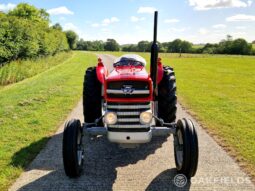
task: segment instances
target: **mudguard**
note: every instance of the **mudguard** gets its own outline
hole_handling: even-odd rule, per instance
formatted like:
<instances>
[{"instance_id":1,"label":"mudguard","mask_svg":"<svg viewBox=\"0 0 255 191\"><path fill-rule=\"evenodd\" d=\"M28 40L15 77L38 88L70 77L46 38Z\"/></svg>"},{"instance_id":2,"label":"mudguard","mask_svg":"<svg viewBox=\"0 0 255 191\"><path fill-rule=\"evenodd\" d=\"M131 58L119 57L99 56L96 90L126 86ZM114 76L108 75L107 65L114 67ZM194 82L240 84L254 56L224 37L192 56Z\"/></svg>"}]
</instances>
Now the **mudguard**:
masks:
<instances>
[{"instance_id":1,"label":"mudguard","mask_svg":"<svg viewBox=\"0 0 255 191\"><path fill-rule=\"evenodd\" d=\"M157 62L158 66L158 71L157 80L157 84L159 84L163 77L163 71L164 73L163 67L163 63L162 65L161 60L162 59L158 58L158 64Z\"/></svg>"},{"instance_id":2,"label":"mudguard","mask_svg":"<svg viewBox=\"0 0 255 191\"><path fill-rule=\"evenodd\" d=\"M105 79L105 75L106 76L108 71L107 70L104 66L102 62L102 59L100 58L98 58L98 64L96 68L97 79L103 84L104 84Z\"/></svg>"}]
</instances>

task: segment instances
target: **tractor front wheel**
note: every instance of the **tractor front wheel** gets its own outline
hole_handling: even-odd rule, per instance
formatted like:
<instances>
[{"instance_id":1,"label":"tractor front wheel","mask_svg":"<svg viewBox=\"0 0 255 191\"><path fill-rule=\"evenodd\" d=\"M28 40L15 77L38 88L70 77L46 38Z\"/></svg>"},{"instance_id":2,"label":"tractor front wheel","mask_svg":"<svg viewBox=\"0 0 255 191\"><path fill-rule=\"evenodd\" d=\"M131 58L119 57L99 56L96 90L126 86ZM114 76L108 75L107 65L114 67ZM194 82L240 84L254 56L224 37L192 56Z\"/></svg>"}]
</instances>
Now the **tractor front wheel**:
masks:
<instances>
[{"instance_id":1,"label":"tractor front wheel","mask_svg":"<svg viewBox=\"0 0 255 191\"><path fill-rule=\"evenodd\" d=\"M72 119L66 123L63 135L63 143L62 147L63 157L64 168L66 175L70 177L71 178L79 177L81 175L83 164L84 152L82 142L82 129L81 125L80 120Z\"/></svg>"},{"instance_id":2,"label":"tractor front wheel","mask_svg":"<svg viewBox=\"0 0 255 191\"><path fill-rule=\"evenodd\" d=\"M176 166L178 173L183 174L189 179L194 176L195 176L197 170L198 160L199 151L198 148L198 139L197 135L196 130L191 120L183 119L182 120L178 120L177 124L176 133L174 136L174 154Z\"/></svg>"}]
</instances>

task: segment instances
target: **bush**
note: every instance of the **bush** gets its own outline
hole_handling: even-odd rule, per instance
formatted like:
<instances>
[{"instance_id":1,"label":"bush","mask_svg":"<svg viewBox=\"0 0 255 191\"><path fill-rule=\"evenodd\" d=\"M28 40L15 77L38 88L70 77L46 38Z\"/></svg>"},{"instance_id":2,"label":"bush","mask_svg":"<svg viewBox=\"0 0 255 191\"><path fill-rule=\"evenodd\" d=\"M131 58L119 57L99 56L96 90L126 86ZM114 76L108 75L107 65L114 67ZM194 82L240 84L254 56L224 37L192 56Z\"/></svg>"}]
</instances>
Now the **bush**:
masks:
<instances>
[{"instance_id":1,"label":"bush","mask_svg":"<svg viewBox=\"0 0 255 191\"><path fill-rule=\"evenodd\" d=\"M53 55L61 51L70 49L69 48L65 34L58 28L49 27L49 17L48 13L44 10L35 8L35 7L25 3L21 3L13 10L8 13L9 14L0 13L0 64L6 62L20 58L24 59L29 58L35 58L41 56Z\"/></svg>"}]
</instances>

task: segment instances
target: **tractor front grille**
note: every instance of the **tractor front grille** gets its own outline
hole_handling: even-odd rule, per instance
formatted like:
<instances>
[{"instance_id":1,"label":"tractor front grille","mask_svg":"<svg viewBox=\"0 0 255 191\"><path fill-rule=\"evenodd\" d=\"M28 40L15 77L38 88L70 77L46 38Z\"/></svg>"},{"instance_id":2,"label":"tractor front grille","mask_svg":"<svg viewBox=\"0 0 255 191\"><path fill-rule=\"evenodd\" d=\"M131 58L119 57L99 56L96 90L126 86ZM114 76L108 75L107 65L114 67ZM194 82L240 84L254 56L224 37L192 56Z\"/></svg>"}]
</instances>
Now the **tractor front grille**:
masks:
<instances>
[{"instance_id":1,"label":"tractor front grille","mask_svg":"<svg viewBox=\"0 0 255 191\"><path fill-rule=\"evenodd\" d=\"M113 125L108 125L108 130L113 131L149 131L150 127L150 123L145 125L140 123L140 113L144 111L150 110L150 102L146 102L144 103L107 103L107 110L110 111L115 112L117 115L117 119L118 117L117 123Z\"/></svg>"},{"instance_id":2,"label":"tractor front grille","mask_svg":"<svg viewBox=\"0 0 255 191\"><path fill-rule=\"evenodd\" d=\"M106 89L107 97L110 98L146 98L150 96L150 89L148 81L113 81L107 83L107 91Z\"/></svg>"}]
</instances>

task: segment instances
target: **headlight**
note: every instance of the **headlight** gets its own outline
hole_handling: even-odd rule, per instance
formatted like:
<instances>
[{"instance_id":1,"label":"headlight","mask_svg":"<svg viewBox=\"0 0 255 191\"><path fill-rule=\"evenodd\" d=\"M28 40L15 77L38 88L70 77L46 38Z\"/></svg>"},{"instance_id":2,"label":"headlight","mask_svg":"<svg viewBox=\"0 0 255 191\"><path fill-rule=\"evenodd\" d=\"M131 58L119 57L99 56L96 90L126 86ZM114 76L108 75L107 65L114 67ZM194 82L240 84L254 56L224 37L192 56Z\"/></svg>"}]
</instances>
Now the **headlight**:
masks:
<instances>
[{"instance_id":1,"label":"headlight","mask_svg":"<svg viewBox=\"0 0 255 191\"><path fill-rule=\"evenodd\" d=\"M116 124L117 120L117 116L116 113L112 112L107 112L104 117L104 120L106 124L111 125Z\"/></svg>"},{"instance_id":2,"label":"headlight","mask_svg":"<svg viewBox=\"0 0 255 191\"><path fill-rule=\"evenodd\" d=\"M150 124L152 120L152 113L150 112L142 112L140 115L140 122L143 124Z\"/></svg>"}]
</instances>

